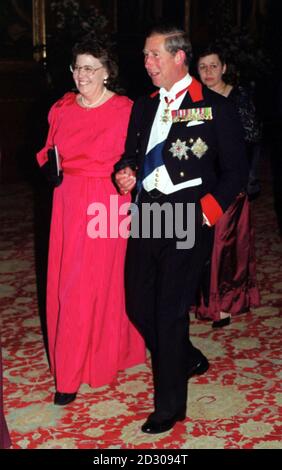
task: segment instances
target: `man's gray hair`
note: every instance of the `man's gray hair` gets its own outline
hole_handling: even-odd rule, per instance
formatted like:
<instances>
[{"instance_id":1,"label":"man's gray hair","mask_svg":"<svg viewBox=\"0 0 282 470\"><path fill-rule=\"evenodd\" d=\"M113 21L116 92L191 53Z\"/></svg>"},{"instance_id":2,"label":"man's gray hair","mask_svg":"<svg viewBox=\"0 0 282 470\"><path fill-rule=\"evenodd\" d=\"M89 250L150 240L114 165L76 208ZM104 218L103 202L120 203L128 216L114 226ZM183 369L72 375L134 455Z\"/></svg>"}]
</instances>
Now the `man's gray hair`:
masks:
<instances>
[{"instance_id":1,"label":"man's gray hair","mask_svg":"<svg viewBox=\"0 0 282 470\"><path fill-rule=\"evenodd\" d=\"M148 37L159 35L165 35L165 47L168 52L174 55L180 50L184 52L186 57L185 64L189 66L191 62L192 58L192 46L188 34L183 30L177 27L173 26L164 26L160 25L162 26L157 26L152 28L147 36Z\"/></svg>"}]
</instances>

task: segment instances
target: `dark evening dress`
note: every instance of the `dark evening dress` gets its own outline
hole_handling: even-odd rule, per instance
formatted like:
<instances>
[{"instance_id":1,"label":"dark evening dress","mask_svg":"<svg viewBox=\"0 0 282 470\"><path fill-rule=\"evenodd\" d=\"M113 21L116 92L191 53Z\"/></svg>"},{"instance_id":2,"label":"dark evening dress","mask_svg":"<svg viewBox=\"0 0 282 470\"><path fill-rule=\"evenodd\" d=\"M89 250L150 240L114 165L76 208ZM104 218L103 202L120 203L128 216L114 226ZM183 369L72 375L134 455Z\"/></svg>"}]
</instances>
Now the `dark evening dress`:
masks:
<instances>
[{"instance_id":1,"label":"dark evening dress","mask_svg":"<svg viewBox=\"0 0 282 470\"><path fill-rule=\"evenodd\" d=\"M228 209L217 223L215 227L215 234L212 254L211 263L206 266L203 281L203 292L200 305L196 309L196 316L203 319L208 318L216 321L220 319L220 312L227 312L235 315L248 312L252 308L260 306L260 298L256 278L256 266L254 244L254 229L251 222L250 203L244 192L237 197L235 201Z\"/></svg>"},{"instance_id":2,"label":"dark evening dress","mask_svg":"<svg viewBox=\"0 0 282 470\"><path fill-rule=\"evenodd\" d=\"M260 305L260 297L256 277L256 268L254 238L254 229L252 221L251 206L246 193L241 193L222 216L215 226L214 242L211 259L207 263L204 270L196 313L197 318L210 319L216 321L220 320L220 312L226 312L235 315L247 312ZM233 88L227 99L232 100L240 116L244 131L245 141L247 146L248 154L251 152L252 146L258 143L260 138L260 129L256 117L254 106L244 88L239 86Z\"/></svg>"}]
</instances>

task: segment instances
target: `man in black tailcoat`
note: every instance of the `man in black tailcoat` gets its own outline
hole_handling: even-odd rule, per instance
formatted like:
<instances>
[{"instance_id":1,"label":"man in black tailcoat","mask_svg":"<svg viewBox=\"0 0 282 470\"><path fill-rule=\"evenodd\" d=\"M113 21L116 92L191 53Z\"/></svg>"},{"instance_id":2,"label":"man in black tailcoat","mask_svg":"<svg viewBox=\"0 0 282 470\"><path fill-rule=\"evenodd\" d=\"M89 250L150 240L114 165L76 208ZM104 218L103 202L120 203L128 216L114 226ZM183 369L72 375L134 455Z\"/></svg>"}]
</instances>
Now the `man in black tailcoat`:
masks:
<instances>
[{"instance_id":1,"label":"man in black tailcoat","mask_svg":"<svg viewBox=\"0 0 282 470\"><path fill-rule=\"evenodd\" d=\"M193 304L203 265L211 248L212 227L246 184L248 172L242 129L232 105L222 96L209 90L189 75L189 62L191 58L191 44L185 32L174 27L153 29L145 41L144 54L145 67L154 85L159 89L150 96L139 99L133 107L124 154L115 167L114 177L121 194L136 189L137 197L132 219L132 232L128 242L125 273L127 314L143 336L151 353L154 387L154 410L142 427L142 431L148 433L159 433L167 431L186 417L187 382L190 377L206 372L209 366L208 359L189 341L189 308Z\"/></svg>"}]
</instances>

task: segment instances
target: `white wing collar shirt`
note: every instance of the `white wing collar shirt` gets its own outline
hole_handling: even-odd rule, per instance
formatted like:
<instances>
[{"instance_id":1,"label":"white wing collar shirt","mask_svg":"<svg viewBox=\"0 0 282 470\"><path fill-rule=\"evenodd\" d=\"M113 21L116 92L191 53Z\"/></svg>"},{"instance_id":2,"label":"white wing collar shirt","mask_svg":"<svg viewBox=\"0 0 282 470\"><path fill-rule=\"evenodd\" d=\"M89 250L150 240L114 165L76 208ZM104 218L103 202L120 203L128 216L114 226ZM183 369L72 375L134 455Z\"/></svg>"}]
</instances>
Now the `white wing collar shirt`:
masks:
<instances>
[{"instance_id":1,"label":"white wing collar shirt","mask_svg":"<svg viewBox=\"0 0 282 470\"><path fill-rule=\"evenodd\" d=\"M185 92L178 97L176 97L177 93L186 88L191 84L192 78L188 73L184 78L174 84L169 92L163 88L160 88L160 102L152 127L148 144L145 158L154 147L167 139L172 123L171 117L164 120L163 118L169 102L169 107L170 111L179 109L180 106L187 92ZM174 185L172 182L164 164L159 166L143 180L142 185L147 192L156 189L165 194L170 194L185 188L188 187L200 185L202 182L201 178L198 178Z\"/></svg>"}]
</instances>

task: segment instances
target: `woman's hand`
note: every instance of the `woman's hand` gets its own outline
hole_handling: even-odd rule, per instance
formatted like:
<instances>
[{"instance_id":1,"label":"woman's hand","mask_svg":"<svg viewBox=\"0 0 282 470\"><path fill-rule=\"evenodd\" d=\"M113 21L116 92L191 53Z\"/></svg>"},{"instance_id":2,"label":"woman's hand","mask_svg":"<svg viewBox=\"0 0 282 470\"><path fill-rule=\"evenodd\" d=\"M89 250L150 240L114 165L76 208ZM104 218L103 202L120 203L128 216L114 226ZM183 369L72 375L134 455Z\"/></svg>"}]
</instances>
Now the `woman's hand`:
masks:
<instances>
[{"instance_id":1,"label":"woman's hand","mask_svg":"<svg viewBox=\"0 0 282 470\"><path fill-rule=\"evenodd\" d=\"M115 174L115 180L121 194L126 194L133 189L136 183L136 179L135 172L129 167L125 167L125 168L119 171Z\"/></svg>"}]
</instances>

